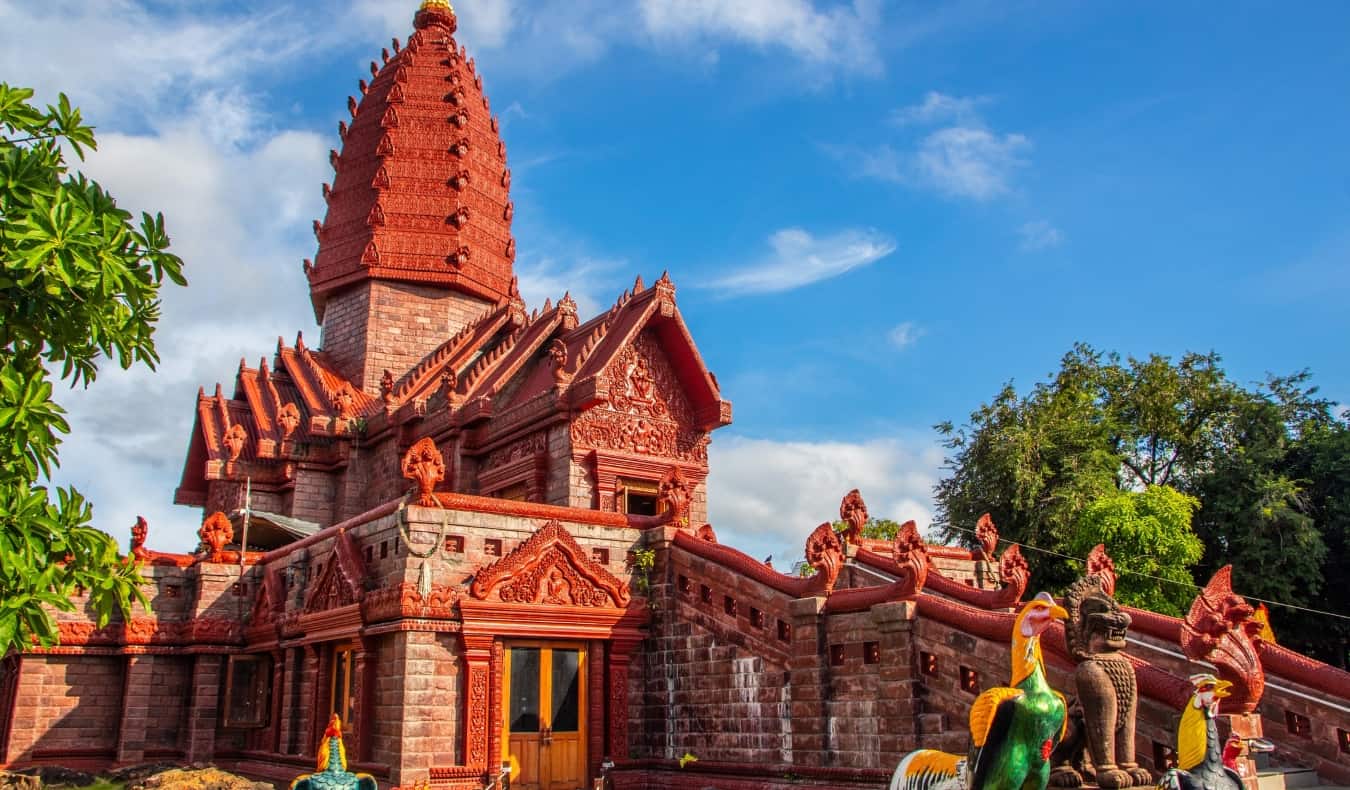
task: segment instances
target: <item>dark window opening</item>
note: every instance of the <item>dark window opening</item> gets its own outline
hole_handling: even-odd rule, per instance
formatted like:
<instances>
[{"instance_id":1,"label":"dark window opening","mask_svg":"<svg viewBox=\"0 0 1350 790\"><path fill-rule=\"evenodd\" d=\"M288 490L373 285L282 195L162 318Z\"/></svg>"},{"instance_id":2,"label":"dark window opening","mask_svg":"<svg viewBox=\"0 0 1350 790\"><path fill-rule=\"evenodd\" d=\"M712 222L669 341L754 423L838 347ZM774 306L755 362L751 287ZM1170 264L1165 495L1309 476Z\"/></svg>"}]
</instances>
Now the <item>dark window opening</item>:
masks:
<instances>
[{"instance_id":1,"label":"dark window opening","mask_svg":"<svg viewBox=\"0 0 1350 790\"><path fill-rule=\"evenodd\" d=\"M831 666L842 666L845 662L845 645L841 644L834 644L829 647L830 660Z\"/></svg>"},{"instance_id":2,"label":"dark window opening","mask_svg":"<svg viewBox=\"0 0 1350 790\"><path fill-rule=\"evenodd\" d=\"M966 666L961 666L959 670L960 686L961 690L974 694L978 693L980 689L980 681L978 672Z\"/></svg>"},{"instance_id":3,"label":"dark window opening","mask_svg":"<svg viewBox=\"0 0 1350 790\"><path fill-rule=\"evenodd\" d=\"M865 642L864 645L863 655L865 664L876 664L880 662L880 650L878 642Z\"/></svg>"},{"instance_id":4,"label":"dark window opening","mask_svg":"<svg viewBox=\"0 0 1350 790\"><path fill-rule=\"evenodd\" d=\"M272 668L270 656L262 655L229 656L226 670L225 725L231 727L262 727L267 725L269 718Z\"/></svg>"}]
</instances>

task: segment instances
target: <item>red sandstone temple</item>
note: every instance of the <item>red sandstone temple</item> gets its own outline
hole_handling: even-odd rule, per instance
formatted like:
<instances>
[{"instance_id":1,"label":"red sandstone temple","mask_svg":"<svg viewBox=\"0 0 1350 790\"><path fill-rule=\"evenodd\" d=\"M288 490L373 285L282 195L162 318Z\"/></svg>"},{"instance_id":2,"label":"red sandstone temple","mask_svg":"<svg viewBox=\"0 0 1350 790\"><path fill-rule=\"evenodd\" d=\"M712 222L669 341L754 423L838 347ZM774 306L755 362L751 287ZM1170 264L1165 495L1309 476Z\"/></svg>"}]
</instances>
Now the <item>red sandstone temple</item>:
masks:
<instances>
[{"instance_id":1,"label":"red sandstone temple","mask_svg":"<svg viewBox=\"0 0 1350 790\"><path fill-rule=\"evenodd\" d=\"M242 361L231 387L200 394L176 502L204 509L201 550L190 556L148 550L144 522L133 529L133 554L142 561L152 608L100 630L88 615L59 613L61 646L8 656L0 673L0 765L105 766L157 761L210 761L254 775L285 778L308 770L330 713L342 716L351 763L387 784L482 789L509 775L512 787L572 790L606 777L617 788L882 787L902 755L919 746L965 751L967 710L980 689L1005 682L1013 611L1026 592L1026 566L1015 546L1001 552L991 523L975 551L924 545L911 527L893 544L838 535L828 524L803 532L811 577L788 575L719 542L705 515L709 438L732 414L681 316L670 277L634 284L609 310L583 320L569 295L529 310L516 290L507 151L473 61L453 39L457 24L449 3L426 0L404 45L395 40L349 102L323 221L314 223L318 254L304 265L322 335L315 349L299 337L251 366ZM1350 783L1350 675L1265 642L1256 649L1266 692L1250 715L1289 760ZM1131 610L1140 694L1139 752L1148 767L1164 765L1193 666L1183 649L1181 620ZM1052 684L1064 689L1072 667L1061 633L1045 644ZM849 494L840 516L857 527L867 516L860 495Z\"/></svg>"}]
</instances>

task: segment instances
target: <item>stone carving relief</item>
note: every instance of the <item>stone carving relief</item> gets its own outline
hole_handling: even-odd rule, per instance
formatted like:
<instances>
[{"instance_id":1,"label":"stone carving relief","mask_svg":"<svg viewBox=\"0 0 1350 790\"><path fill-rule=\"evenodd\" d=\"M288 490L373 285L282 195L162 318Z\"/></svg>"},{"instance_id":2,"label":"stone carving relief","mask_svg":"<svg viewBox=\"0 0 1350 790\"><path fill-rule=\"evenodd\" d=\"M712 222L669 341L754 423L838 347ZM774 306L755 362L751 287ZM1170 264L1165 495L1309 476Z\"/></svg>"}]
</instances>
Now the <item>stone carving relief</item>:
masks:
<instances>
[{"instance_id":1,"label":"stone carving relief","mask_svg":"<svg viewBox=\"0 0 1350 790\"><path fill-rule=\"evenodd\" d=\"M840 506L840 519L845 522L847 526L842 533L846 543L856 545L861 541L863 528L868 519L869 515L865 504L858 489L853 489L845 495Z\"/></svg>"},{"instance_id":2,"label":"stone carving relief","mask_svg":"<svg viewBox=\"0 0 1350 790\"><path fill-rule=\"evenodd\" d=\"M148 522L140 515L131 529L132 539L130 553L136 560L144 562L150 559L154 555L145 546L148 535Z\"/></svg>"},{"instance_id":3,"label":"stone carving relief","mask_svg":"<svg viewBox=\"0 0 1350 790\"><path fill-rule=\"evenodd\" d=\"M536 433L506 445L488 454L483 464L483 470L489 470L547 451L547 438L545 433Z\"/></svg>"},{"instance_id":4,"label":"stone carving relief","mask_svg":"<svg viewBox=\"0 0 1350 790\"><path fill-rule=\"evenodd\" d=\"M281 427L283 432L283 438L288 438L293 434L300 424L300 415L298 407L292 402L288 402L279 409L277 415L277 421Z\"/></svg>"},{"instance_id":5,"label":"stone carving relief","mask_svg":"<svg viewBox=\"0 0 1350 790\"><path fill-rule=\"evenodd\" d=\"M916 589L922 589L926 583L929 565L929 559L924 541L915 521L911 520L901 525L894 540L893 547L893 556L897 564L906 569L917 584Z\"/></svg>"},{"instance_id":6,"label":"stone carving relief","mask_svg":"<svg viewBox=\"0 0 1350 790\"><path fill-rule=\"evenodd\" d=\"M1217 667L1221 678L1233 684L1231 695L1223 701L1223 711L1251 713L1259 703L1264 691L1264 671L1258 657L1255 636L1261 631L1261 624L1254 618L1255 610L1246 600L1233 592L1231 581L1231 566L1225 566L1217 572L1195 600L1183 621L1181 632L1181 645L1187 657L1196 661L1207 661Z\"/></svg>"},{"instance_id":7,"label":"stone carving relief","mask_svg":"<svg viewBox=\"0 0 1350 790\"><path fill-rule=\"evenodd\" d=\"M223 549L234 537L233 526L223 512L217 511L212 513L205 519L198 532L201 542L207 553L206 559L211 562L223 562Z\"/></svg>"},{"instance_id":8,"label":"stone carving relief","mask_svg":"<svg viewBox=\"0 0 1350 790\"><path fill-rule=\"evenodd\" d=\"M661 481L658 488L658 498L668 522L683 527L688 526L690 513L691 487L677 467L672 469Z\"/></svg>"},{"instance_id":9,"label":"stone carving relief","mask_svg":"<svg viewBox=\"0 0 1350 790\"><path fill-rule=\"evenodd\" d=\"M708 433L689 428L694 424L692 411L673 369L652 333L644 330L632 345L619 352L606 369L602 377L608 385L608 403L588 410L573 422L571 432L574 445L588 448L667 457L703 464L707 461Z\"/></svg>"},{"instance_id":10,"label":"stone carving relief","mask_svg":"<svg viewBox=\"0 0 1350 790\"><path fill-rule=\"evenodd\" d=\"M805 547L805 560L816 572L812 578L814 582L813 587L816 594L829 595L833 590L844 563L844 555L843 546L831 523L825 521L808 536Z\"/></svg>"},{"instance_id":11,"label":"stone carving relief","mask_svg":"<svg viewBox=\"0 0 1350 790\"><path fill-rule=\"evenodd\" d=\"M234 462L238 460L247 442L248 434L242 425L235 423L223 435L222 442L227 450L229 461Z\"/></svg>"},{"instance_id":12,"label":"stone carving relief","mask_svg":"<svg viewBox=\"0 0 1350 790\"><path fill-rule=\"evenodd\" d=\"M494 599L509 603L568 605L587 607L626 607L631 598L628 586L592 560L560 523L555 520L547 523L524 543L505 557L476 574L470 589L471 596L480 600Z\"/></svg>"},{"instance_id":13,"label":"stone carving relief","mask_svg":"<svg viewBox=\"0 0 1350 790\"><path fill-rule=\"evenodd\" d=\"M430 437L424 437L413 445L404 456L402 464L402 474L406 478L414 481L417 487L417 495L416 504L431 507L439 506L433 492L437 484L446 478L446 467L442 455Z\"/></svg>"}]
</instances>

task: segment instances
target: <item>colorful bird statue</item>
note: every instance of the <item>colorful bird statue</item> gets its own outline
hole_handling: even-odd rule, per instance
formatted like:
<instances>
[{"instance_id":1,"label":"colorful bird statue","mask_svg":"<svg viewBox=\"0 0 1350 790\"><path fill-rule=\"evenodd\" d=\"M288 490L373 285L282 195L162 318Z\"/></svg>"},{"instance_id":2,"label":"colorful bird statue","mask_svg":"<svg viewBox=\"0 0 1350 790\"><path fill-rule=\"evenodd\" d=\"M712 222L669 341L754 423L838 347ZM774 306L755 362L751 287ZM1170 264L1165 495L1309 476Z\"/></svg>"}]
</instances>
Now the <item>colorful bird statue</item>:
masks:
<instances>
[{"instance_id":1,"label":"colorful bird statue","mask_svg":"<svg viewBox=\"0 0 1350 790\"><path fill-rule=\"evenodd\" d=\"M1177 768L1167 771L1159 781L1157 787L1167 790L1243 790L1241 775L1223 764L1224 742L1219 738L1216 720L1221 700L1230 695L1228 689L1232 684L1208 673L1190 676L1194 691L1183 712L1178 731Z\"/></svg>"},{"instance_id":2,"label":"colorful bird statue","mask_svg":"<svg viewBox=\"0 0 1350 790\"><path fill-rule=\"evenodd\" d=\"M377 781L368 774L357 774L346 770L347 764L342 736L340 719L335 713L330 720L318 749L317 762L317 772L297 777L290 786L290 790L377 790Z\"/></svg>"},{"instance_id":3,"label":"colorful bird statue","mask_svg":"<svg viewBox=\"0 0 1350 790\"><path fill-rule=\"evenodd\" d=\"M1065 698L1047 685L1039 637L1055 620L1065 620L1068 613L1047 594L1042 592L1024 606L1015 620L1012 637L1012 674L1010 686L990 688L977 697L969 716L972 746L966 758L933 750L920 750L905 756L893 776L890 790L1045 790L1051 769L1049 755L1063 735L1066 722Z\"/></svg>"}]
</instances>

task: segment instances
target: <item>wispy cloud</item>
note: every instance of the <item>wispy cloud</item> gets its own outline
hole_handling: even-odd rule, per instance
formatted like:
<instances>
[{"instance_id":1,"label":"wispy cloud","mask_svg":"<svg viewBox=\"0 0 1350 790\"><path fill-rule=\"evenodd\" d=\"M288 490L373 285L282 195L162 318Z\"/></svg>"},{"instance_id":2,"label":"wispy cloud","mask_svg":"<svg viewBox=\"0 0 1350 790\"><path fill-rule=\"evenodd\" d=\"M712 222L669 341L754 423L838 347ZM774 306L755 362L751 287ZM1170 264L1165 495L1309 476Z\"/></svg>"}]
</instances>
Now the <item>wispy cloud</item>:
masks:
<instances>
[{"instance_id":1,"label":"wispy cloud","mask_svg":"<svg viewBox=\"0 0 1350 790\"><path fill-rule=\"evenodd\" d=\"M895 110L890 117L891 122L899 126L920 125L929 125L954 121L961 123L979 123L977 108L989 101L987 97L955 97L934 91L929 91L920 103Z\"/></svg>"},{"instance_id":2,"label":"wispy cloud","mask_svg":"<svg viewBox=\"0 0 1350 790\"><path fill-rule=\"evenodd\" d=\"M1030 139L1019 133L1002 133L989 128L976 111L987 99L954 97L930 91L921 103L894 111L891 119L905 140L868 145L848 145L828 144L822 147L843 164L852 176L899 184L914 188L929 189L951 197L987 201L1011 192L1014 174L1028 164L1027 155L1032 146Z\"/></svg>"},{"instance_id":3,"label":"wispy cloud","mask_svg":"<svg viewBox=\"0 0 1350 790\"><path fill-rule=\"evenodd\" d=\"M754 264L731 272L703 286L718 289L726 296L787 291L841 275L851 270L872 264L894 252L897 243L890 237L874 229L849 229L823 237L816 237L804 229L795 227L778 230L768 238L770 253Z\"/></svg>"},{"instance_id":4,"label":"wispy cloud","mask_svg":"<svg viewBox=\"0 0 1350 790\"><path fill-rule=\"evenodd\" d=\"M1023 251L1032 252L1053 248L1062 244L1064 240L1064 235L1062 231L1046 220L1037 220L1025 223L1018 229L1018 233L1021 238L1020 247Z\"/></svg>"},{"instance_id":5,"label":"wispy cloud","mask_svg":"<svg viewBox=\"0 0 1350 790\"><path fill-rule=\"evenodd\" d=\"M718 434L710 448L709 504L711 521L723 541L759 556L773 554L777 568L784 569L801 557L806 536L820 522L837 520L840 499L850 488L860 488L872 515L902 521L915 519L922 529L930 524L934 508L931 493L940 476L943 455L940 447L926 439L893 437L862 442L818 441L779 441Z\"/></svg>"},{"instance_id":6,"label":"wispy cloud","mask_svg":"<svg viewBox=\"0 0 1350 790\"><path fill-rule=\"evenodd\" d=\"M895 347L902 350L914 345L922 337L927 333L925 329L911 321L905 321L892 328L887 334L888 341Z\"/></svg>"}]
</instances>

